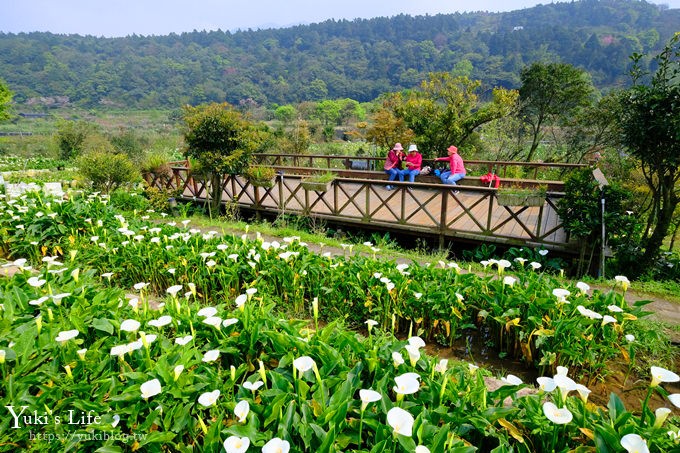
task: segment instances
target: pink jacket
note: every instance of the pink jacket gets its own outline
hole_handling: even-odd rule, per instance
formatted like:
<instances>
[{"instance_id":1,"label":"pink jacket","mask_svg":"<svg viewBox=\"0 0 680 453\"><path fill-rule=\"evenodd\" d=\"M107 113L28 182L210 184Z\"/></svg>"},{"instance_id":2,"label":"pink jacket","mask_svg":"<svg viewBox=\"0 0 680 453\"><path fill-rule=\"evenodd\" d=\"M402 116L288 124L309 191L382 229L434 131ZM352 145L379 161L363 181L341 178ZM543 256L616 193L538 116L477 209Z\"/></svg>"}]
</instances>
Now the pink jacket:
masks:
<instances>
[{"instance_id":1,"label":"pink jacket","mask_svg":"<svg viewBox=\"0 0 680 453\"><path fill-rule=\"evenodd\" d=\"M457 152L451 155L444 157L436 158L435 161L449 161L450 171L454 174L460 174L458 173L466 174L466 170L464 166L463 160Z\"/></svg>"},{"instance_id":2,"label":"pink jacket","mask_svg":"<svg viewBox=\"0 0 680 453\"><path fill-rule=\"evenodd\" d=\"M385 171L393 169L397 169L397 170L401 169L401 165L402 159L400 158L400 154L396 151L392 149L388 153L384 168Z\"/></svg>"},{"instance_id":3,"label":"pink jacket","mask_svg":"<svg viewBox=\"0 0 680 453\"><path fill-rule=\"evenodd\" d=\"M404 165L405 170L420 170L422 165L422 155L418 152L416 152L412 154L410 153L406 156L405 161L413 164L415 165Z\"/></svg>"}]
</instances>

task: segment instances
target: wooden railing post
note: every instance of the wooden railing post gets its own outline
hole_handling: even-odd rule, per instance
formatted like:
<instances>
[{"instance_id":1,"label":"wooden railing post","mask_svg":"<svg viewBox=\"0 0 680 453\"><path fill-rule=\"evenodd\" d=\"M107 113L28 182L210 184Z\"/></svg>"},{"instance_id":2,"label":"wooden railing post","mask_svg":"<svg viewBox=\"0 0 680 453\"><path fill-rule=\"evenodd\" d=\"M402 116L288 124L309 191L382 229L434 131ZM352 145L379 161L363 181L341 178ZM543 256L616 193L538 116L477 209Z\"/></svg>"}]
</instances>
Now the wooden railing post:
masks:
<instances>
[{"instance_id":1,"label":"wooden railing post","mask_svg":"<svg viewBox=\"0 0 680 453\"><path fill-rule=\"evenodd\" d=\"M441 191L442 196L440 217L439 232L439 249L440 251L444 250L445 246L445 239L447 211L448 199L448 189L444 187Z\"/></svg>"}]
</instances>

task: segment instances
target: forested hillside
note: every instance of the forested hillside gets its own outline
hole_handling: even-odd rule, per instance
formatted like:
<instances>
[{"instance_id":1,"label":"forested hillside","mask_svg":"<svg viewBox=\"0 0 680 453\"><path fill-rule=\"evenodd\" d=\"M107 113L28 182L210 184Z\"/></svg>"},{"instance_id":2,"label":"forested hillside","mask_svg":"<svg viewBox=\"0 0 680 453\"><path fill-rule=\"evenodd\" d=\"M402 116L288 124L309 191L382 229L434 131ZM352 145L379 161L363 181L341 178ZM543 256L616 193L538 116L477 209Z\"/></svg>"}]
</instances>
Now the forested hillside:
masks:
<instances>
[{"instance_id":1,"label":"forested hillside","mask_svg":"<svg viewBox=\"0 0 680 453\"><path fill-rule=\"evenodd\" d=\"M321 23L287 28L237 32L201 31L163 36L112 38L44 33L0 34L0 77L10 85L16 103L42 106L70 104L86 107L109 105L124 108L174 108L180 105L227 101L231 103L285 104L309 100L350 98L368 102L383 93L414 87L430 72L447 71L481 80L485 86L518 87L520 69L535 61L561 61L588 70L598 88L604 90L628 84L629 56L635 52L654 53L680 28L680 10L666 8L635 0L583 0L570 3L549 4L507 13L471 13L413 17L404 15L366 20L331 20Z\"/></svg>"}]
</instances>

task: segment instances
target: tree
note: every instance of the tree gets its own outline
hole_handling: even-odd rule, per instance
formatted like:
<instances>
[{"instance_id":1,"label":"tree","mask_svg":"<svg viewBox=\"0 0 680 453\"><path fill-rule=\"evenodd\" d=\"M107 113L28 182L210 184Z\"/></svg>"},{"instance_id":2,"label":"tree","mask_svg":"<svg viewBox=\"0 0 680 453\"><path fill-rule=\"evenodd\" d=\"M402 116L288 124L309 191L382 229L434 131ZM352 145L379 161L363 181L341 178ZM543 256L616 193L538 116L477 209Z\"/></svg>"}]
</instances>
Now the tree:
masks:
<instances>
[{"instance_id":1,"label":"tree","mask_svg":"<svg viewBox=\"0 0 680 453\"><path fill-rule=\"evenodd\" d=\"M212 191L211 198L211 207L215 212L219 212L222 195L222 179L225 174L237 174L241 172L248 166L251 154L257 147L262 138L252 123L238 111L228 104L221 104L213 103L196 107L190 106L184 106L184 120L185 124L184 139L186 146L185 156L197 159L202 169L210 174Z\"/></svg>"},{"instance_id":2,"label":"tree","mask_svg":"<svg viewBox=\"0 0 680 453\"><path fill-rule=\"evenodd\" d=\"M674 212L680 200L677 185L680 174L678 170L680 163L680 33L676 33L669 41L661 53L653 57L659 67L646 85L643 81L646 74L641 70L642 54L633 54L633 85L624 97L621 123L623 143L634 157L639 160L648 186L652 194L653 203L650 218L654 220L652 233L646 238L644 252L639 262L639 272L650 268L657 256L671 226Z\"/></svg>"},{"instance_id":3,"label":"tree","mask_svg":"<svg viewBox=\"0 0 680 453\"><path fill-rule=\"evenodd\" d=\"M75 158L82 154L84 150L84 146L88 137L97 132L97 127L92 123L84 121L75 121L63 120L58 122L56 138L60 152L61 159L68 160Z\"/></svg>"},{"instance_id":4,"label":"tree","mask_svg":"<svg viewBox=\"0 0 680 453\"><path fill-rule=\"evenodd\" d=\"M0 121L6 120L10 118L10 104L12 100L13 94L5 83L0 78Z\"/></svg>"},{"instance_id":5,"label":"tree","mask_svg":"<svg viewBox=\"0 0 680 453\"><path fill-rule=\"evenodd\" d=\"M481 85L481 81L473 81L465 77L455 77L448 73L430 73L427 80L423 81L419 90L405 93L394 93L388 105L392 108L395 117L404 121L407 127L415 133L415 139L422 151L424 157L428 158L456 143L457 147L465 146L466 142L473 142L473 135L480 126L510 113L517 99L517 91L500 88L493 88L490 102L482 103L476 93Z\"/></svg>"},{"instance_id":6,"label":"tree","mask_svg":"<svg viewBox=\"0 0 680 453\"><path fill-rule=\"evenodd\" d=\"M381 108L372 114L372 124L368 129L366 133L366 140L378 146L387 150L391 148L396 142L406 143L410 143L414 141L415 135L411 129L407 126L405 120L401 118L397 118L394 113L394 105L392 105L393 97L389 96L384 96Z\"/></svg>"},{"instance_id":7,"label":"tree","mask_svg":"<svg viewBox=\"0 0 680 453\"><path fill-rule=\"evenodd\" d=\"M131 161L127 155L119 153L113 153L106 151L91 151L82 155L78 160L79 172L87 179L91 182L93 188L104 193L110 193L125 184L133 182L139 175L136 165Z\"/></svg>"},{"instance_id":8,"label":"tree","mask_svg":"<svg viewBox=\"0 0 680 453\"><path fill-rule=\"evenodd\" d=\"M626 210L630 208L631 193L615 184L604 186L601 192L597 182L594 178L590 169L574 171L566 181L564 189L565 195L558 203L557 211L559 216L563 221L563 227L579 244L579 259L576 275L581 276L586 273L591 266L595 251L601 249L602 215L600 198L604 197L606 208L604 218L607 244L616 247L624 247L637 238L630 236L636 230L635 224L638 220L636 216L627 215Z\"/></svg>"},{"instance_id":9,"label":"tree","mask_svg":"<svg viewBox=\"0 0 680 453\"><path fill-rule=\"evenodd\" d=\"M566 118L573 114L577 109L590 105L594 92L594 88L588 73L571 65L563 63L547 63L537 62L522 70L520 77L522 84L519 91L520 99L520 116L529 126L531 137L531 145L525 160L529 163L534 157L538 147L545 134L546 127L557 124L561 119Z\"/></svg>"}]
</instances>

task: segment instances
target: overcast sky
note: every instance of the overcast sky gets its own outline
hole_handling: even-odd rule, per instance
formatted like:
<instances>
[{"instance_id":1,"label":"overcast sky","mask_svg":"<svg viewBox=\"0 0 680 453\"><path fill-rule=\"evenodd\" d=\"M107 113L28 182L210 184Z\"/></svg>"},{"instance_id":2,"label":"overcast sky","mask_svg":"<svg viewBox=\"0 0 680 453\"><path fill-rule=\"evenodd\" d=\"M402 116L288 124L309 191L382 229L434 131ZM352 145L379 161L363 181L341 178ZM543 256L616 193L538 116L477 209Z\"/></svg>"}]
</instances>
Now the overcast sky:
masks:
<instances>
[{"instance_id":1,"label":"overcast sky","mask_svg":"<svg viewBox=\"0 0 680 453\"><path fill-rule=\"evenodd\" d=\"M477 11L507 11L526 8L552 1L514 0L385 0L378 1L362 0L240 0L3 0L0 12L0 32L13 33L43 31L61 34L74 34L111 37L119 37L134 34L145 36L208 30L230 30L286 27L291 25L315 23L330 19L343 19L370 18L382 16L389 17L401 14L417 15ZM653 0L652 3L664 4L672 8L680 8L680 0Z\"/></svg>"}]
</instances>

